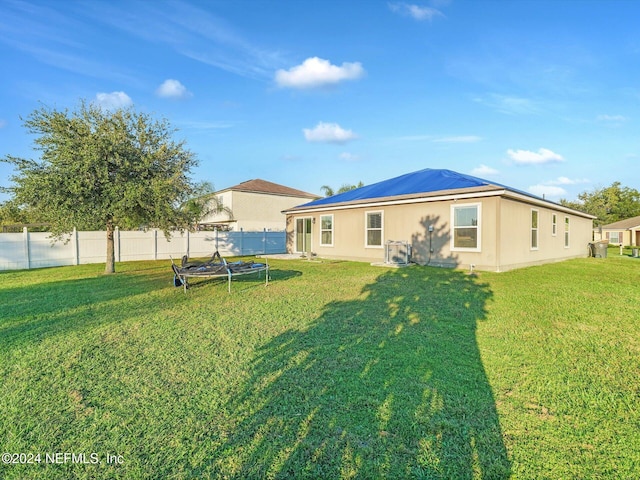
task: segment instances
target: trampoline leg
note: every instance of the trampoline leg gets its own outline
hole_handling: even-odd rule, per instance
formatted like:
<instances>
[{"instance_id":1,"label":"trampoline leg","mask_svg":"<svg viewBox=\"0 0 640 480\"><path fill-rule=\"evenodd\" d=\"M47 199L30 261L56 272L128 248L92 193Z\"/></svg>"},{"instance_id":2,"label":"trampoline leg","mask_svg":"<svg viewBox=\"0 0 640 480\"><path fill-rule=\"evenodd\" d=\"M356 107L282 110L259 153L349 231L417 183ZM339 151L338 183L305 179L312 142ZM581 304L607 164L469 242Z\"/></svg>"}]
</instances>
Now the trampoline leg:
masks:
<instances>
[{"instance_id":1,"label":"trampoline leg","mask_svg":"<svg viewBox=\"0 0 640 480\"><path fill-rule=\"evenodd\" d=\"M231 282L232 276L230 270L228 273L228 293L231 293Z\"/></svg>"}]
</instances>

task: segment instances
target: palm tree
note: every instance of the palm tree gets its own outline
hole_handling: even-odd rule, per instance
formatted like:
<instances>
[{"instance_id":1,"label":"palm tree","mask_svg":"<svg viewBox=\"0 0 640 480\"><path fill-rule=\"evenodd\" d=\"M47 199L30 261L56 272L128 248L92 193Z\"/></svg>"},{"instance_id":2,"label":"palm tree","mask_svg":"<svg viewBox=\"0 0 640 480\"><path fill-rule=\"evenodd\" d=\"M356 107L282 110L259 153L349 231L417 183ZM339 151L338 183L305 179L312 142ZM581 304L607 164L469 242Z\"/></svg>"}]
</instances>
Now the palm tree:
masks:
<instances>
[{"instance_id":1,"label":"palm tree","mask_svg":"<svg viewBox=\"0 0 640 480\"><path fill-rule=\"evenodd\" d=\"M363 182L361 181L356 185L344 184L335 192L331 186L323 185L320 189L325 195L325 197L329 197L338 194L342 193L359 188L364 186Z\"/></svg>"}]
</instances>

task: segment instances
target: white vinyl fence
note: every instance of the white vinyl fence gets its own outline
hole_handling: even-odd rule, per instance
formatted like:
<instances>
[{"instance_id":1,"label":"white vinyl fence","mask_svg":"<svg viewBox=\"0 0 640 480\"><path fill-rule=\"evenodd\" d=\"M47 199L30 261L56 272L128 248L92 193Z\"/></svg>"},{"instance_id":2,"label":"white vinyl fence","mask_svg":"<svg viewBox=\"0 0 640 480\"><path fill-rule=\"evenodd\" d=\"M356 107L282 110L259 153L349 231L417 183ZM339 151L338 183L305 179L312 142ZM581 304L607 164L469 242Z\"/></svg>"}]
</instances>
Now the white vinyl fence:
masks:
<instances>
[{"instance_id":1,"label":"white vinyl fence","mask_svg":"<svg viewBox=\"0 0 640 480\"><path fill-rule=\"evenodd\" d=\"M286 232L259 231L255 232L225 232L211 231L175 233L167 240L162 231L155 230L141 231L121 231L116 228L115 237L115 262L120 262L136 260L179 259L184 255L191 257L203 257L210 256L217 250L223 256L231 256L286 253ZM48 232L28 232L26 228L20 233L0 233L0 270L24 269L94 263L104 263L106 259L106 231L74 231L63 241L53 243Z\"/></svg>"}]
</instances>

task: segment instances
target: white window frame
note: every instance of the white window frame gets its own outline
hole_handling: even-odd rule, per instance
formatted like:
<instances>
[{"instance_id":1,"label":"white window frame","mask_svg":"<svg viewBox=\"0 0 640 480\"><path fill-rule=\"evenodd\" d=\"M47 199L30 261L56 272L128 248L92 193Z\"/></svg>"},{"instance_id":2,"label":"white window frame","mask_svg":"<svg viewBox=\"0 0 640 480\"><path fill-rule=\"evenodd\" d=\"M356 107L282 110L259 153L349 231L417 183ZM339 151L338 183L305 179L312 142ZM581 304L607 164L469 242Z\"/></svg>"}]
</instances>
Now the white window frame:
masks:
<instances>
[{"instance_id":1,"label":"white window frame","mask_svg":"<svg viewBox=\"0 0 640 480\"><path fill-rule=\"evenodd\" d=\"M327 214L325 215L320 215L319 220L320 223L319 228L319 245L327 247L334 247L334 214ZM331 225L331 229L323 229L323 218L327 218L325 217L330 217ZM331 243L323 243L323 232L331 232Z\"/></svg>"},{"instance_id":2,"label":"white window frame","mask_svg":"<svg viewBox=\"0 0 640 480\"><path fill-rule=\"evenodd\" d=\"M530 240L530 250L538 250L539 248L540 214L539 209L531 209L530 226L530 233L531 231ZM536 213L537 224L534 228L533 221L534 212ZM533 235L535 231L536 246L533 245Z\"/></svg>"},{"instance_id":3,"label":"white window frame","mask_svg":"<svg viewBox=\"0 0 640 480\"><path fill-rule=\"evenodd\" d=\"M482 203L478 202L479 203L453 203L450 208L450 223L451 227L450 244L450 251L467 252L481 252L482 246ZM468 208L470 207L477 207L477 225L475 226L477 230L477 245L475 248L463 247L455 247L455 210L458 208ZM462 227L463 228L471 228L467 226Z\"/></svg>"},{"instance_id":4,"label":"white window frame","mask_svg":"<svg viewBox=\"0 0 640 480\"><path fill-rule=\"evenodd\" d=\"M570 217L566 216L564 218L564 248L570 248Z\"/></svg>"},{"instance_id":5,"label":"white window frame","mask_svg":"<svg viewBox=\"0 0 640 480\"><path fill-rule=\"evenodd\" d=\"M552 236L557 236L557 214L553 213L552 216Z\"/></svg>"},{"instance_id":6,"label":"white window frame","mask_svg":"<svg viewBox=\"0 0 640 480\"><path fill-rule=\"evenodd\" d=\"M375 248L380 249L384 248L384 210L376 210L374 211L366 211L364 219L364 242L365 248ZM368 232L371 230L377 230L379 229L368 228L368 216L372 214L379 214L381 219L380 236L380 245L368 245Z\"/></svg>"},{"instance_id":7,"label":"white window frame","mask_svg":"<svg viewBox=\"0 0 640 480\"><path fill-rule=\"evenodd\" d=\"M622 235L621 232L617 231L613 231L609 232L609 242L613 244L614 243L618 244L623 242L622 241L621 239ZM615 233L616 237L616 240L614 241L612 237Z\"/></svg>"}]
</instances>

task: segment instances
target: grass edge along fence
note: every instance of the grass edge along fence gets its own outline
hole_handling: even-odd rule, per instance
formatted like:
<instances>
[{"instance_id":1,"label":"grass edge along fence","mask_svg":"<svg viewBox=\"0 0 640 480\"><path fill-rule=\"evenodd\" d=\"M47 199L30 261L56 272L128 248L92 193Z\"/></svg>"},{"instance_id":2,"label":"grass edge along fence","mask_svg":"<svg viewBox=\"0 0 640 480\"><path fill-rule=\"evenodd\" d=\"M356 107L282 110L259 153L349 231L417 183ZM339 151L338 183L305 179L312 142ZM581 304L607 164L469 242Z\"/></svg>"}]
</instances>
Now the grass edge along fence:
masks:
<instances>
[{"instance_id":1,"label":"grass edge along fence","mask_svg":"<svg viewBox=\"0 0 640 480\"><path fill-rule=\"evenodd\" d=\"M194 257L208 256L218 250L222 256L234 256L284 253L286 249L286 231L244 231L218 232L220 231L174 232L168 240L161 231L154 229L143 231L122 231L116 228L115 237L115 250L116 262L122 262L138 260L157 260L173 258L181 258L184 254ZM54 242L49 232L29 232L25 227L22 233L0 233L0 271L97 263L104 263L106 256L106 231L74 231L62 241Z\"/></svg>"}]
</instances>

